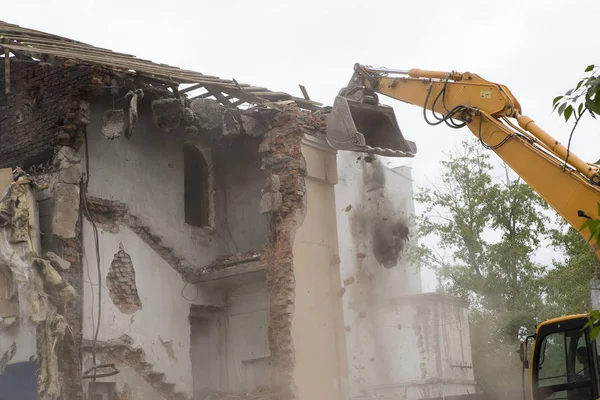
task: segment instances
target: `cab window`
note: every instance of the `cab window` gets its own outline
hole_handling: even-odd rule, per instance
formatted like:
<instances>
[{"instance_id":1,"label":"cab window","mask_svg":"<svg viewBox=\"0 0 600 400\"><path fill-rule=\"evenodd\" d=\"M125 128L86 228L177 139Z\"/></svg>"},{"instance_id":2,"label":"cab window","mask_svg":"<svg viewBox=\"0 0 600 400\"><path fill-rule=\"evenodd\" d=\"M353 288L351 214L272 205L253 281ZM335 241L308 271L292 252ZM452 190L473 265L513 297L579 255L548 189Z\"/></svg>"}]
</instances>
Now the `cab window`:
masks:
<instances>
[{"instance_id":1,"label":"cab window","mask_svg":"<svg viewBox=\"0 0 600 400\"><path fill-rule=\"evenodd\" d=\"M591 388L591 371L589 359L589 351L586 338L587 334L579 329L553 333L542 338L540 356L537 368L538 378L538 388L540 392L546 394L540 398L559 399L591 399L592 395Z\"/></svg>"}]
</instances>

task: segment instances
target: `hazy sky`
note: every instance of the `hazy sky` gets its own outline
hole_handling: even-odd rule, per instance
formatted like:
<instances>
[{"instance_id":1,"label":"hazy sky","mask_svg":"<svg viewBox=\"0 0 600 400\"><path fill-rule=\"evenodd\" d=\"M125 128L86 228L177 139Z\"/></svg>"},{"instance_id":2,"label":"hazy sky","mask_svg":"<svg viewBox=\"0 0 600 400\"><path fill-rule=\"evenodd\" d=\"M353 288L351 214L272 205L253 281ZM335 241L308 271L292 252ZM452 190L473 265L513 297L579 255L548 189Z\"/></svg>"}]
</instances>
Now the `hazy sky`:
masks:
<instances>
[{"instance_id":1,"label":"hazy sky","mask_svg":"<svg viewBox=\"0 0 600 400\"><path fill-rule=\"evenodd\" d=\"M152 60L301 96L298 84L305 85L311 98L330 105L338 91L350 79L354 62L400 69L415 68L474 72L486 79L507 85L520 102L524 112L566 145L571 127L550 113L552 99L575 85L587 64L600 63L600 53L595 16L600 15L600 0L559 1L555 0L455 1L428 0L414 1L319 0L291 1L187 0L155 1L22 0L3 4L0 20L44 31ZM421 109L383 98L386 104L395 106L403 133L419 145L419 154L413 161L397 160L394 165L411 164L416 187L435 180L442 153L472 135L470 131L428 126L422 119ZM574 153L591 162L600 159L600 126L589 118L581 122L572 144ZM424 282L425 289L431 289L433 282Z\"/></svg>"}]
</instances>

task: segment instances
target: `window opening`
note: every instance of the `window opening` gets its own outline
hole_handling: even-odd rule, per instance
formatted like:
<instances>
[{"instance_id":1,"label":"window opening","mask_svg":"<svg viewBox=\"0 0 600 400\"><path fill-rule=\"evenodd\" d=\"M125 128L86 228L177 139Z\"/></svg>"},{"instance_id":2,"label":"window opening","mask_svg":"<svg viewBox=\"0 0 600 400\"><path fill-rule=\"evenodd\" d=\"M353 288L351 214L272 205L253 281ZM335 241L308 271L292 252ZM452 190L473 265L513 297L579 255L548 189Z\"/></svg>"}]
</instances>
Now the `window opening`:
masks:
<instances>
[{"instance_id":1,"label":"window opening","mask_svg":"<svg viewBox=\"0 0 600 400\"><path fill-rule=\"evenodd\" d=\"M209 172L208 165L204 156L200 150L194 146L189 144L184 144L184 194L185 222L190 225L198 227L204 227L209 225Z\"/></svg>"}]
</instances>

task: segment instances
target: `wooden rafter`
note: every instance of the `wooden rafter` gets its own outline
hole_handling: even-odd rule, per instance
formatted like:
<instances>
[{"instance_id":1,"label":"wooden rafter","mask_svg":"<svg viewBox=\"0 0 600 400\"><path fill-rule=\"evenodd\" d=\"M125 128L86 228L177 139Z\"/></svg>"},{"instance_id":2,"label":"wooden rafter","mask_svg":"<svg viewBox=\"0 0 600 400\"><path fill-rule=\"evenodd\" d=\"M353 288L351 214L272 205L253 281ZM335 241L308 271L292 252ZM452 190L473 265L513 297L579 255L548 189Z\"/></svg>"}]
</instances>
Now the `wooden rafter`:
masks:
<instances>
[{"instance_id":1,"label":"wooden rafter","mask_svg":"<svg viewBox=\"0 0 600 400\"><path fill-rule=\"evenodd\" d=\"M181 95L203 87L210 93L197 96L195 98L212 96L226 106L233 107L246 103L255 104L285 100L292 100L300 107L310 109L319 109L321 104L305 98L295 97L283 92L275 92L263 87L257 87L231 80L163 64L155 63L151 61L138 58L132 55L116 52L66 38L26 28L0 21L0 42L4 50L5 54L10 52L39 59L46 57L52 57L60 60L65 64L77 64L96 65L123 74L135 76L154 82L159 82L170 88L176 88L183 84L193 85L177 91Z\"/></svg>"}]
</instances>

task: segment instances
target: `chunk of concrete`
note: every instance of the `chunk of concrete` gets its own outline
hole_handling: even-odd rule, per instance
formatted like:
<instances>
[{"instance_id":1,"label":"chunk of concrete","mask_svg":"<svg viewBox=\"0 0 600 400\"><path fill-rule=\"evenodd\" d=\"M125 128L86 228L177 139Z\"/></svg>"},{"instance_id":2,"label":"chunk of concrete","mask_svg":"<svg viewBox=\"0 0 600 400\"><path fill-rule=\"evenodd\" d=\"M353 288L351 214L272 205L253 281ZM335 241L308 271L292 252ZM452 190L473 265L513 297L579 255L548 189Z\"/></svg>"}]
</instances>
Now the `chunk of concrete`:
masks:
<instances>
[{"instance_id":1,"label":"chunk of concrete","mask_svg":"<svg viewBox=\"0 0 600 400\"><path fill-rule=\"evenodd\" d=\"M46 254L46 258L50 261L51 265L56 269L63 270L67 270L71 267L71 263L65 260L56 254L52 252L47 252Z\"/></svg>"},{"instance_id":2,"label":"chunk of concrete","mask_svg":"<svg viewBox=\"0 0 600 400\"><path fill-rule=\"evenodd\" d=\"M267 178L265 186L266 191L271 192L277 192L280 190L281 184L280 176L276 174L272 174L267 177Z\"/></svg>"},{"instance_id":3,"label":"chunk of concrete","mask_svg":"<svg viewBox=\"0 0 600 400\"><path fill-rule=\"evenodd\" d=\"M153 119L154 122L157 127L166 132L170 132L178 127L181 121L183 112L183 104L179 99L171 98L165 98L153 101L152 105Z\"/></svg>"},{"instance_id":4,"label":"chunk of concrete","mask_svg":"<svg viewBox=\"0 0 600 400\"><path fill-rule=\"evenodd\" d=\"M216 101L209 99L196 99L190 104L190 108L194 113L200 127L206 129L215 129L221 126L223 115L225 111L225 107Z\"/></svg>"},{"instance_id":5,"label":"chunk of concrete","mask_svg":"<svg viewBox=\"0 0 600 400\"><path fill-rule=\"evenodd\" d=\"M104 112L102 128L102 132L107 139L112 140L121 136L125 131L126 126L125 119L125 115L123 110L108 110Z\"/></svg>"},{"instance_id":6,"label":"chunk of concrete","mask_svg":"<svg viewBox=\"0 0 600 400\"><path fill-rule=\"evenodd\" d=\"M276 211L282 206L282 194L279 192L273 193L269 192L264 194L261 198L260 205L260 213L263 214Z\"/></svg>"},{"instance_id":7,"label":"chunk of concrete","mask_svg":"<svg viewBox=\"0 0 600 400\"><path fill-rule=\"evenodd\" d=\"M195 117L194 113L192 109L186 107L183 111L182 118L185 123L190 124L194 122L195 118Z\"/></svg>"},{"instance_id":8,"label":"chunk of concrete","mask_svg":"<svg viewBox=\"0 0 600 400\"><path fill-rule=\"evenodd\" d=\"M246 134L254 137L261 136L267 132L267 127L263 122L258 119L248 115L242 114L240 118L243 129Z\"/></svg>"},{"instance_id":9,"label":"chunk of concrete","mask_svg":"<svg viewBox=\"0 0 600 400\"><path fill-rule=\"evenodd\" d=\"M79 217L80 193L79 187L76 185L61 183L57 183L54 187L53 191L52 210L52 230L55 235L64 238L74 238L76 235L76 228Z\"/></svg>"},{"instance_id":10,"label":"chunk of concrete","mask_svg":"<svg viewBox=\"0 0 600 400\"><path fill-rule=\"evenodd\" d=\"M80 163L70 165L68 168L61 169L59 172L59 181L63 183L70 184L80 184L82 177L82 167Z\"/></svg>"},{"instance_id":11,"label":"chunk of concrete","mask_svg":"<svg viewBox=\"0 0 600 400\"><path fill-rule=\"evenodd\" d=\"M81 157L78 151L71 147L67 146L62 146L56 154L53 161L53 165L58 168L63 169L68 168L71 164L80 163Z\"/></svg>"}]
</instances>

